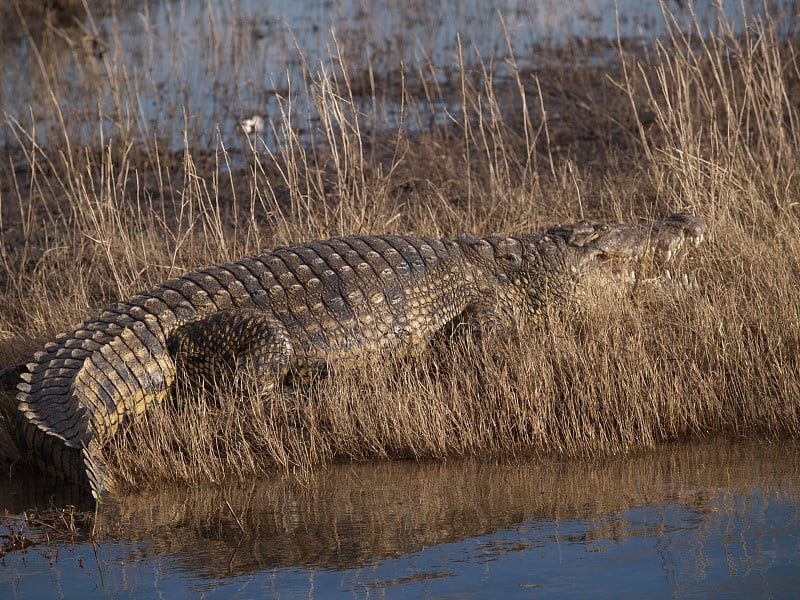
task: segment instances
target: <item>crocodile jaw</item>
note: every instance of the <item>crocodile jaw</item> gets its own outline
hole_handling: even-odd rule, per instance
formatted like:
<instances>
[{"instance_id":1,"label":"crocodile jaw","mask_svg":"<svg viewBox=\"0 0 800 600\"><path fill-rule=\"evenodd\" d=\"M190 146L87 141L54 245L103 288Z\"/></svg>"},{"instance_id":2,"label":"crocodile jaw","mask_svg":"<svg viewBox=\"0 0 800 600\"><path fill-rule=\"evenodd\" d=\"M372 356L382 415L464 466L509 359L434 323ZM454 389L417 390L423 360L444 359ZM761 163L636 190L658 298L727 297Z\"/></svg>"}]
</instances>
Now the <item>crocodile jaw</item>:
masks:
<instances>
[{"instance_id":1,"label":"crocodile jaw","mask_svg":"<svg viewBox=\"0 0 800 600\"><path fill-rule=\"evenodd\" d=\"M666 268L668 262L673 262L684 256L689 249L702 243L707 227L703 220L695 216L678 213L653 222L627 223L598 223L586 221L552 227L547 233L552 236L560 237L572 253L574 274L579 278L601 274L623 283L635 283L637 276L636 271L649 259L668 280L672 278L670 271Z\"/></svg>"}]
</instances>

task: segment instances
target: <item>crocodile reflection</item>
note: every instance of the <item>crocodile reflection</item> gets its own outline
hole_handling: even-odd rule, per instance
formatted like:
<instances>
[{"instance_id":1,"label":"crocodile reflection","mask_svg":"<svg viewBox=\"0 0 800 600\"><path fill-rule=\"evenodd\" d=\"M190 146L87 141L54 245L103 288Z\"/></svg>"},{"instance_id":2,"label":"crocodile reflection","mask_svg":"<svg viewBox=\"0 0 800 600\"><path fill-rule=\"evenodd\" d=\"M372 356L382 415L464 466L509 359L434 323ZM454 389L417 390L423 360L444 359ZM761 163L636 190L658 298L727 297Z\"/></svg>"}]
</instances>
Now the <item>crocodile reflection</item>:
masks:
<instances>
[{"instance_id":1,"label":"crocodile reflection","mask_svg":"<svg viewBox=\"0 0 800 600\"><path fill-rule=\"evenodd\" d=\"M666 450L625 459L559 462L527 460L492 462L465 459L443 463L397 462L334 466L302 484L278 480L191 490L168 489L129 496L103 507L96 524L102 538L142 541L146 555L172 554L177 569L201 578L225 578L254 572L261 569L296 566L345 569L422 550L427 547L482 536L540 520L559 522L574 519L592 520L586 541L611 541L643 532L630 529L620 512L665 502L680 504L701 519L704 513L721 510L717 501L720 490L755 490L766 497L775 492L800 497L800 483L777 476L773 465L782 464L795 473L800 465L800 454L777 445L759 447L719 442L674 446ZM701 545L699 552L720 552Z\"/></svg>"}]
</instances>

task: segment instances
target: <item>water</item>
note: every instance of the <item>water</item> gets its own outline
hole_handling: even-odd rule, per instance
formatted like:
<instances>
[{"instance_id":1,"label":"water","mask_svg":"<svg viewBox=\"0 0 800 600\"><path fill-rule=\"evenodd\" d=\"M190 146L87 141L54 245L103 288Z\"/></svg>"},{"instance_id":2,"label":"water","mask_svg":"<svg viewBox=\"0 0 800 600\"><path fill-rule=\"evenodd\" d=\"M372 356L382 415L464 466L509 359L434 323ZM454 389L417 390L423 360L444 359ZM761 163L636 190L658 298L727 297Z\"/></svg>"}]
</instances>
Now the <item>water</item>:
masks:
<instances>
[{"instance_id":1,"label":"water","mask_svg":"<svg viewBox=\"0 0 800 600\"><path fill-rule=\"evenodd\" d=\"M7 598L151 598L415 598L556 597L637 598L793 598L800 585L800 445L712 442L673 446L657 452L613 460L561 462L524 460L494 462L466 460L424 464L405 462L335 466L302 485L281 480L198 490L169 489L124 498L119 506L107 506L98 521L100 534L96 548L84 541L49 545L44 541L25 552L8 552L0 566L0 597Z\"/></svg>"},{"instance_id":2,"label":"water","mask_svg":"<svg viewBox=\"0 0 800 600\"><path fill-rule=\"evenodd\" d=\"M68 28L34 47L26 37L0 48L4 73L0 83L0 108L4 114L0 143L12 147L69 139L72 145L104 146L121 136L179 151L188 143L192 148L246 150L249 144L236 128L240 119L256 114L278 121L282 111L292 110L298 133L305 134L319 126L314 100L307 98L304 80L335 77L340 56L356 79L377 76L377 88L367 90L367 102L357 98L358 110L372 127L411 128L448 121L448 112L458 116L458 104L426 100L422 117L400 102L400 70L410 79L421 70L445 84L457 81L460 61L467 65L491 61L501 74L512 47L520 68L534 68L548 60L543 48L573 40L648 40L664 34L671 19L684 31L695 23L703 32L716 27L721 13L736 32L744 31L746 19L763 12L765 3L730 0L691 3L676 1L664 3L672 16L665 20L658 2L641 3L634 0L506 0L492 3L468 0L363 3L355 0L301 0L266 2L255 0L214 0L210 2L163 1L146 3L118 1L115 10L99 11L79 27ZM776 19L797 9L792 1L772 0L765 5ZM599 45L594 56L600 63L616 52L614 45ZM281 143L281 131L263 133L267 144ZM377 95L377 105L371 103L373 90Z\"/></svg>"}]
</instances>

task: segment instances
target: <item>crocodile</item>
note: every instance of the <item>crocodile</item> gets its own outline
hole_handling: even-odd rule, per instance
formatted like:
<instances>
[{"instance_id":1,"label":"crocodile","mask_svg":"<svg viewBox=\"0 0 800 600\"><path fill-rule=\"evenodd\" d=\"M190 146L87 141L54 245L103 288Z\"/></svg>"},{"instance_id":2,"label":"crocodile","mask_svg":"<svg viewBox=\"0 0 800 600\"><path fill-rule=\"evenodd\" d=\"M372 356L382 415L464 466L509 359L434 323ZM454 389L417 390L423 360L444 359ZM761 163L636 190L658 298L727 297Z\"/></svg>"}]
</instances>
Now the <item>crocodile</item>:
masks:
<instances>
[{"instance_id":1,"label":"crocodile","mask_svg":"<svg viewBox=\"0 0 800 600\"><path fill-rule=\"evenodd\" d=\"M190 272L112 306L44 346L25 367L7 371L14 376L20 370L17 388L17 429L21 453L47 474L82 484L97 499L114 489L113 477L103 458L104 446L123 424L144 414L151 405L164 399L178 379L198 377L213 380L246 368L266 386L281 385L294 378L307 379L332 369L363 364L366 356L388 351L401 355L421 350L437 333L456 323L465 323L491 335L520 319L535 318L549 306L568 298L588 273L618 281L648 255L663 263L701 241L707 225L698 217L676 213L661 220L633 223L602 223L585 220L552 227L543 234L442 239L396 235L360 235L292 245L232 262Z\"/></svg>"}]
</instances>

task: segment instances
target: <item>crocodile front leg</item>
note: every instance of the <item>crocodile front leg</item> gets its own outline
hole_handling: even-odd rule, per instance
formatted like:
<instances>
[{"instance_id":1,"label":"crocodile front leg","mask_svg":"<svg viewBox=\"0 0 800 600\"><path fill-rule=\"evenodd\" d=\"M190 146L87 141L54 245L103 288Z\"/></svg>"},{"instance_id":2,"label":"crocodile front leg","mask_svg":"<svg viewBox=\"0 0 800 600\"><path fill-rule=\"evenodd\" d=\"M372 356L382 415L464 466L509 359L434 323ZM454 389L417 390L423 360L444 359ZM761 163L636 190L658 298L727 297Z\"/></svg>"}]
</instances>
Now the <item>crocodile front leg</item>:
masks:
<instances>
[{"instance_id":1,"label":"crocodile front leg","mask_svg":"<svg viewBox=\"0 0 800 600\"><path fill-rule=\"evenodd\" d=\"M285 377L295 353L289 332L280 320L268 312L249 309L236 309L214 313L206 318L186 324L171 334L167 346L180 369L188 375L188 381L202 381L213 386L231 378L239 371L246 369L271 388Z\"/></svg>"}]
</instances>

